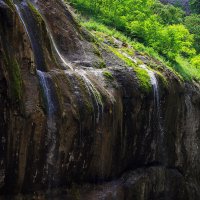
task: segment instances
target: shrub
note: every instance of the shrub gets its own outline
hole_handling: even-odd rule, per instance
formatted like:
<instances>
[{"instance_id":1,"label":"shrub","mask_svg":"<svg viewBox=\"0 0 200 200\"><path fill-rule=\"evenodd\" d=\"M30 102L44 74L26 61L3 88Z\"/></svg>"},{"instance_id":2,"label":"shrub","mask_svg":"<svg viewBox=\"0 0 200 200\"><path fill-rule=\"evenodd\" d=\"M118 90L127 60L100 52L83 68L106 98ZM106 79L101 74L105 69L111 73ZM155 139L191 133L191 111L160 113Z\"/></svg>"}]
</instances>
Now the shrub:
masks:
<instances>
[{"instance_id":1,"label":"shrub","mask_svg":"<svg viewBox=\"0 0 200 200\"><path fill-rule=\"evenodd\" d=\"M194 57L191 59L191 64L195 67L200 69L200 55L198 55Z\"/></svg>"}]
</instances>

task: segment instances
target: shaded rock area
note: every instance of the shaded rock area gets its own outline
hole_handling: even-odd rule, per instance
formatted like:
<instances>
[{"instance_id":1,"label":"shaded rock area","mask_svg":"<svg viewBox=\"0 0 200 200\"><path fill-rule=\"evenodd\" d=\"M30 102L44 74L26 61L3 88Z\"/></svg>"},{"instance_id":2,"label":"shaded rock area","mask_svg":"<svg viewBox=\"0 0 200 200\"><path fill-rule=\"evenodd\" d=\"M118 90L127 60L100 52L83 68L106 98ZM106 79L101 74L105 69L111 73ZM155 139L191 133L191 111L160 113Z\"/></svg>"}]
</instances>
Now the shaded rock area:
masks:
<instances>
[{"instance_id":1,"label":"shaded rock area","mask_svg":"<svg viewBox=\"0 0 200 200\"><path fill-rule=\"evenodd\" d=\"M95 37L85 30L74 20L73 13L59 0L44 0L20 1L0 0L0 166L0 179L1 199L104 199L129 200L170 199L191 200L200 199L200 136L200 86L196 83L185 83L159 62L137 52L135 56L146 64L153 67L161 72L154 72L158 85L151 81L151 90L144 90L134 68L128 67L126 63L109 50L105 44L99 42ZM143 71L150 71L143 66ZM167 83L163 83L164 76Z\"/></svg>"}]
</instances>

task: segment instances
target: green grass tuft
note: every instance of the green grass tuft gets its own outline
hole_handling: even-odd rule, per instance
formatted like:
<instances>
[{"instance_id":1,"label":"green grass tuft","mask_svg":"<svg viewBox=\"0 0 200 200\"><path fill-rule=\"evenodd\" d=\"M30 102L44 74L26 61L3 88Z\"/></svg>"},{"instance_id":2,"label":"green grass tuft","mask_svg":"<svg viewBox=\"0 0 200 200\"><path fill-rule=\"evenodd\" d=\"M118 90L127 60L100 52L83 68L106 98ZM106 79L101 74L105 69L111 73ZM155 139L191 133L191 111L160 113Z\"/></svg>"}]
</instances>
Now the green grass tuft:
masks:
<instances>
[{"instance_id":1,"label":"green grass tuft","mask_svg":"<svg viewBox=\"0 0 200 200\"><path fill-rule=\"evenodd\" d=\"M143 90L145 92L150 92L152 88L150 82L150 78L147 71L139 67L130 59L126 57L122 54L116 49L112 47L109 47L110 50L118 57L125 62L128 67L132 67L136 73L136 75L138 79L141 90Z\"/></svg>"},{"instance_id":2,"label":"green grass tuft","mask_svg":"<svg viewBox=\"0 0 200 200\"><path fill-rule=\"evenodd\" d=\"M104 77L108 79L109 80L113 80L114 79L112 73L109 71L103 71L103 73Z\"/></svg>"}]
</instances>

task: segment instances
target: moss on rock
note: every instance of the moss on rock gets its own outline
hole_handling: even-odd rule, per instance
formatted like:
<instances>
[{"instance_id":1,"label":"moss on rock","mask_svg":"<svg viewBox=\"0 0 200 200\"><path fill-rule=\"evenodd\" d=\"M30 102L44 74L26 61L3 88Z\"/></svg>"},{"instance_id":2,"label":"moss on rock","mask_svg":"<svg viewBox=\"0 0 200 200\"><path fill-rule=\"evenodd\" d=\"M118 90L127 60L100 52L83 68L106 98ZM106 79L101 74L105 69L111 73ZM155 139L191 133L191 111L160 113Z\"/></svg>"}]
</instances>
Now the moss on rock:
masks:
<instances>
[{"instance_id":1,"label":"moss on rock","mask_svg":"<svg viewBox=\"0 0 200 200\"><path fill-rule=\"evenodd\" d=\"M41 25L43 21L42 16L41 15L35 7L29 2L28 1L28 6L32 13L38 25Z\"/></svg>"},{"instance_id":2,"label":"moss on rock","mask_svg":"<svg viewBox=\"0 0 200 200\"><path fill-rule=\"evenodd\" d=\"M14 10L14 5L12 1L10 0L5 0L5 2L11 10Z\"/></svg>"},{"instance_id":3,"label":"moss on rock","mask_svg":"<svg viewBox=\"0 0 200 200\"><path fill-rule=\"evenodd\" d=\"M4 55L4 58L6 69L8 72L9 79L10 85L10 92L11 98L15 100L15 101L19 101L22 97L22 80L21 76L20 69L19 65L16 59L8 57L9 56Z\"/></svg>"},{"instance_id":4,"label":"moss on rock","mask_svg":"<svg viewBox=\"0 0 200 200\"><path fill-rule=\"evenodd\" d=\"M125 62L125 63L128 67L132 67L136 73L137 79L138 77L139 85L142 91L146 92L150 92L152 88L151 89L150 78L146 70L143 69L138 66L130 59L125 56L116 49L112 47L109 47L110 50L118 57Z\"/></svg>"},{"instance_id":5,"label":"moss on rock","mask_svg":"<svg viewBox=\"0 0 200 200\"><path fill-rule=\"evenodd\" d=\"M114 79L112 73L111 72L106 70L107 71L103 71L103 76L108 80L112 81Z\"/></svg>"}]
</instances>

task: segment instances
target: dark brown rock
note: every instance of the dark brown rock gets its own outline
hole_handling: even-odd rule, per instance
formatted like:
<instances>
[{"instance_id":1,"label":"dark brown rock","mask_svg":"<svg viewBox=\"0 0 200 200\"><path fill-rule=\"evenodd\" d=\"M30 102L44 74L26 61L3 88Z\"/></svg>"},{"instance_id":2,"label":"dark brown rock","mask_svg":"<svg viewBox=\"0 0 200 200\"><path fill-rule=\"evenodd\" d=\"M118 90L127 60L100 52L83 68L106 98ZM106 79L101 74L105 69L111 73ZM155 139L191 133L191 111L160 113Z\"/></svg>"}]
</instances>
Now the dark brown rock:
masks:
<instances>
[{"instance_id":1,"label":"dark brown rock","mask_svg":"<svg viewBox=\"0 0 200 200\"><path fill-rule=\"evenodd\" d=\"M52 199L107 199L136 199L140 200L151 199L199 199L200 195L199 187L200 167L199 147L200 143L200 109L200 89L198 83L183 83L171 72L165 68L160 69L168 82L168 86L164 86L159 80L160 99L159 106L160 112L157 116L153 91L145 92L141 89L137 76L132 68L125 67L125 63L118 58L101 44L94 44L95 38L80 27L74 19L68 8L59 0L39 1L35 4L15 1L19 12L13 4L8 4L8 1L1 1L0 8L0 136L0 185L2 193L8 194L33 192L52 189ZM104 75L105 70L103 66L112 73L112 81L106 79ZM67 187L67 193L60 190L54 194L54 188ZM10 197L14 199L23 199L33 197ZM48 195L41 195L40 199L48 199ZM150 59L143 56L144 61ZM73 66L73 70L68 67Z\"/></svg>"}]
</instances>

